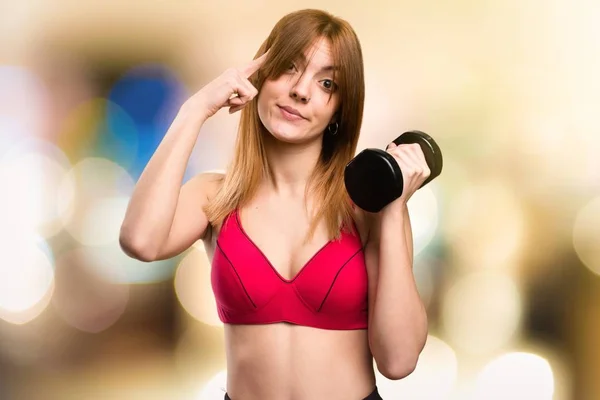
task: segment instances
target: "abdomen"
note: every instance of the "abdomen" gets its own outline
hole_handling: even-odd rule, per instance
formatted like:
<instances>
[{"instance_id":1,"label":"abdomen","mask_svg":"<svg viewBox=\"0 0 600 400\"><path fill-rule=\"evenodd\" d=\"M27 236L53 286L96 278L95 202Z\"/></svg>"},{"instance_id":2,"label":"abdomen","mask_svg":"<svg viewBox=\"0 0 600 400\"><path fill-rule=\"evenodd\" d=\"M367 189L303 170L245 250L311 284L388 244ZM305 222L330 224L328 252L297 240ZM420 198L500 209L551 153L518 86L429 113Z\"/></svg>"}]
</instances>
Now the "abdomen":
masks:
<instances>
[{"instance_id":1,"label":"abdomen","mask_svg":"<svg viewBox=\"0 0 600 400\"><path fill-rule=\"evenodd\" d=\"M225 325L225 331L228 377L228 392L232 400L274 399L306 400L320 398L335 399L364 398L371 392L375 384L372 357L368 347L367 330L324 330L280 323L268 325Z\"/></svg>"}]
</instances>

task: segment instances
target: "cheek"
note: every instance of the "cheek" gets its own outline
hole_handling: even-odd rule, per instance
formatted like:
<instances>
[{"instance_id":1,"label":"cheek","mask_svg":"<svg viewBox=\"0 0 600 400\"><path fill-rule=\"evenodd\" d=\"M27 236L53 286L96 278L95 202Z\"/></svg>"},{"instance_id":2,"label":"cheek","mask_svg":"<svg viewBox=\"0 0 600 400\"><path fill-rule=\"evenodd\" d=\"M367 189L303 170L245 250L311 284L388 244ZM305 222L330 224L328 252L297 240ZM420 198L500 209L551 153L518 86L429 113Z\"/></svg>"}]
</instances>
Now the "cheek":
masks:
<instances>
[{"instance_id":1,"label":"cheek","mask_svg":"<svg viewBox=\"0 0 600 400\"><path fill-rule=\"evenodd\" d=\"M259 104L267 105L272 104L277 97L281 97L283 90L281 83L277 81L265 81L259 91L258 98Z\"/></svg>"},{"instance_id":2,"label":"cheek","mask_svg":"<svg viewBox=\"0 0 600 400\"><path fill-rule=\"evenodd\" d=\"M260 119L263 123L264 124L268 109L267 102L265 96L259 95L257 99L257 106L258 114Z\"/></svg>"},{"instance_id":3,"label":"cheek","mask_svg":"<svg viewBox=\"0 0 600 400\"><path fill-rule=\"evenodd\" d=\"M318 121L318 125L323 127L325 129L329 124L338 108L339 103L335 97L333 97L329 101L329 95L325 95L320 99L319 104L316 104L315 110L317 110L316 117L316 121Z\"/></svg>"},{"instance_id":4,"label":"cheek","mask_svg":"<svg viewBox=\"0 0 600 400\"><path fill-rule=\"evenodd\" d=\"M257 98L257 106L259 117L264 124L268 118L269 114L269 108L272 101L272 97L270 85L265 83L261 89Z\"/></svg>"}]
</instances>

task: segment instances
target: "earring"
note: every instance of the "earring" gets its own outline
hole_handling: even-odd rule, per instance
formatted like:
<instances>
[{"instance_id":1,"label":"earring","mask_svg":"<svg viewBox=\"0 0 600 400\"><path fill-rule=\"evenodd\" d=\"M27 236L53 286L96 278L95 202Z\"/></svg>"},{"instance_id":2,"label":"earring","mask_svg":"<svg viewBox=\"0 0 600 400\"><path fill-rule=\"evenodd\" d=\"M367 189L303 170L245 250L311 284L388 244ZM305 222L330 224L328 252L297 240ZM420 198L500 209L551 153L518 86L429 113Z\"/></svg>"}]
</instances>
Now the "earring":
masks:
<instances>
[{"instance_id":1,"label":"earring","mask_svg":"<svg viewBox=\"0 0 600 400\"><path fill-rule=\"evenodd\" d=\"M328 130L331 135L336 135L338 131L339 126L337 122L334 122L328 126ZM332 127L334 124L335 126L335 128L333 130Z\"/></svg>"}]
</instances>

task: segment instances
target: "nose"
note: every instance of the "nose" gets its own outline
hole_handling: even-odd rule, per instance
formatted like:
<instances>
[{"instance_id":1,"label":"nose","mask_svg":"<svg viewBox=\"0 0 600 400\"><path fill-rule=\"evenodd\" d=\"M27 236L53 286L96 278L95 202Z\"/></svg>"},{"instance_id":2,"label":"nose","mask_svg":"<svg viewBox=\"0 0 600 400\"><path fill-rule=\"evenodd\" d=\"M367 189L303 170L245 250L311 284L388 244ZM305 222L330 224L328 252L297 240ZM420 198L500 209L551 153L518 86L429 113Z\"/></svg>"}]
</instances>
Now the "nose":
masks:
<instances>
[{"instance_id":1,"label":"nose","mask_svg":"<svg viewBox=\"0 0 600 400\"><path fill-rule=\"evenodd\" d=\"M308 79L304 79L301 76L296 83L296 84L292 86L290 93L290 97L291 97L295 100L299 101L303 103L308 103L310 100L310 92Z\"/></svg>"}]
</instances>

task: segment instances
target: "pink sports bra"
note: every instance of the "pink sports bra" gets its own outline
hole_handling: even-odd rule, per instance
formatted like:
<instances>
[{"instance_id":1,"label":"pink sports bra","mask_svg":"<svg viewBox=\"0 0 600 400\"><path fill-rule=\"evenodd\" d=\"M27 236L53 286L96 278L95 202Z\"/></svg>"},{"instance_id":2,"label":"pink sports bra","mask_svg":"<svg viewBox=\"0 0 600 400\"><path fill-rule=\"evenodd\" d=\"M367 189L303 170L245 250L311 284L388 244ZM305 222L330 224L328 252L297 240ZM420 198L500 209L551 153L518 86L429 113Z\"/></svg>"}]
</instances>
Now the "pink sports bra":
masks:
<instances>
[{"instance_id":1,"label":"pink sports bra","mask_svg":"<svg viewBox=\"0 0 600 400\"><path fill-rule=\"evenodd\" d=\"M211 281L220 319L225 324L266 324L284 322L325 329L346 330L367 328L368 294L367 274L363 249L359 235L342 232L341 240L329 241L311 258L291 280L282 277L244 231L236 209L225 219L218 237L212 263Z\"/></svg>"}]
</instances>

